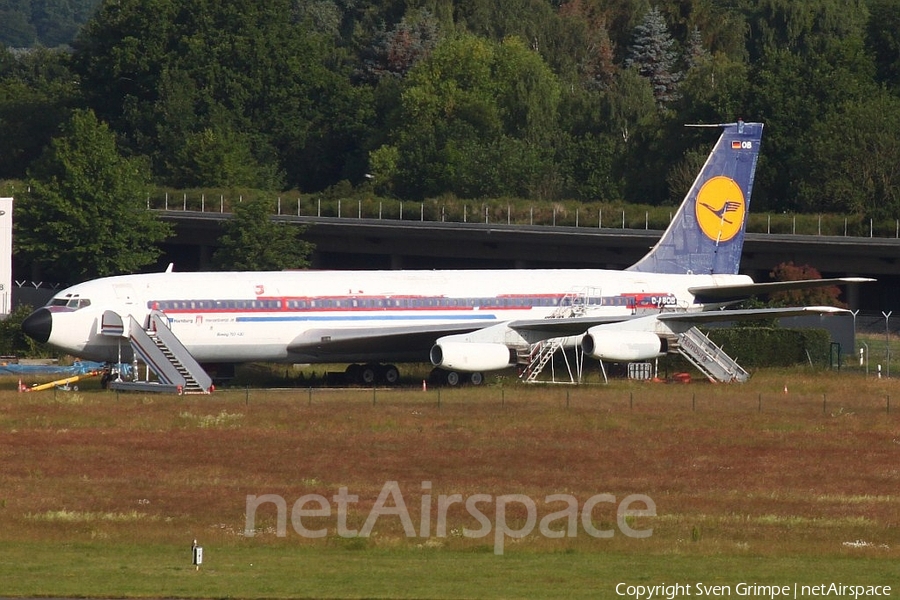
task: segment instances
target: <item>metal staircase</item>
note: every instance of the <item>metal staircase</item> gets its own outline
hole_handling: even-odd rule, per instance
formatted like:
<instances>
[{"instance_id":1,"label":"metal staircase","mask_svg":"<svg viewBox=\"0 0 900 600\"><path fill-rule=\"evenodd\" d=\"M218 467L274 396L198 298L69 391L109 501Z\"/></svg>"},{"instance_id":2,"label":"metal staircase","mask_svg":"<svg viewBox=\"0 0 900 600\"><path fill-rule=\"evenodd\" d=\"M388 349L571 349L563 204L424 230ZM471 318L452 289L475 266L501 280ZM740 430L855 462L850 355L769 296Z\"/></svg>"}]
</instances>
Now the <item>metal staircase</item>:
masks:
<instances>
[{"instance_id":1,"label":"metal staircase","mask_svg":"<svg viewBox=\"0 0 900 600\"><path fill-rule=\"evenodd\" d=\"M675 349L711 380L725 383L732 382L746 382L749 378L749 373L704 334L695 327L677 335Z\"/></svg>"},{"instance_id":2,"label":"metal staircase","mask_svg":"<svg viewBox=\"0 0 900 600\"><path fill-rule=\"evenodd\" d=\"M567 338L553 338L535 343L525 350L518 353L518 363L521 368L520 382L528 383L535 383L543 370L553 357L563 346ZM568 292L560 301L555 310L545 318L552 319L572 318L582 316L587 312L590 299L594 293L599 296L599 290L594 288L583 288ZM576 383L576 378L573 374L567 358L566 363L569 373L569 383ZM578 369L578 379L580 379L580 369Z\"/></svg>"},{"instance_id":3,"label":"metal staircase","mask_svg":"<svg viewBox=\"0 0 900 600\"><path fill-rule=\"evenodd\" d=\"M526 365L520 380L526 383L534 383L544 368L562 346L564 338L554 338L549 340L543 341L532 345L528 352L524 353L522 363Z\"/></svg>"},{"instance_id":4,"label":"metal staircase","mask_svg":"<svg viewBox=\"0 0 900 600\"><path fill-rule=\"evenodd\" d=\"M170 329L163 313L155 311L150 314L146 331L132 316L128 317L127 327L106 327L110 331L105 335L114 335L117 331L119 336L128 338L136 359L140 359L158 378L159 382L141 381L115 381L110 384L112 389L170 392L186 394L209 394L213 388L211 378ZM104 323L122 319L117 315L105 315L103 319Z\"/></svg>"},{"instance_id":5,"label":"metal staircase","mask_svg":"<svg viewBox=\"0 0 900 600\"><path fill-rule=\"evenodd\" d=\"M583 316L587 309L589 301L593 294L599 295L599 289L595 288L583 288L570 291L563 296L556 308L547 318L567 318Z\"/></svg>"}]
</instances>

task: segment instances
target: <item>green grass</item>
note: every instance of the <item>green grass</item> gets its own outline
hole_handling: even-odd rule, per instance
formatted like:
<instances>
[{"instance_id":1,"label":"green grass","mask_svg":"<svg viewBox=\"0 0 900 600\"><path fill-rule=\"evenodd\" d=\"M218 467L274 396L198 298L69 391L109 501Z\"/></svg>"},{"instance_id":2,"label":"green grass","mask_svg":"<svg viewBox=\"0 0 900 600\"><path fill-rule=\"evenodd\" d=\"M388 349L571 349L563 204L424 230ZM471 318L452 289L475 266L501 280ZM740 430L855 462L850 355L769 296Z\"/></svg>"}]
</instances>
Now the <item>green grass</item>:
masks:
<instances>
[{"instance_id":1,"label":"green grass","mask_svg":"<svg viewBox=\"0 0 900 600\"><path fill-rule=\"evenodd\" d=\"M676 554L659 555L630 552L514 553L500 557L482 553L405 549L364 551L241 544L206 547L204 565L197 571L190 563L190 540L183 546L148 544L28 544L0 547L0 563L12 577L4 577L4 595L85 597L110 593L127 597L250 598L614 598L616 583L651 585L676 582L732 585L743 582L785 585L836 582L867 585L896 582L896 559L869 555L828 557L769 557L749 555L713 556ZM25 563L18 563L24 555L30 557Z\"/></svg>"},{"instance_id":2,"label":"green grass","mask_svg":"<svg viewBox=\"0 0 900 600\"><path fill-rule=\"evenodd\" d=\"M746 385L666 384L617 381L607 386L557 387L496 386L453 390L390 389L235 389L204 396L118 394L87 388L74 392L0 393L0 593L10 596L249 598L491 598L616 597L615 584L704 583L818 584L823 583L892 584L900 551L900 407L886 410L897 383L852 373L787 369L758 372ZM479 526L463 509L448 512L448 535L407 538L398 517L380 516L371 538L341 538L333 517L303 517L305 527L328 529L325 539L303 538L288 524L285 537L275 536L276 512L272 505L258 508L255 537L244 537L246 495L278 494L291 505L306 493L332 498L342 486L360 498L348 511L348 527L360 528L386 481L398 481L414 524L420 525L422 481L431 481L432 503L439 495L524 494L535 500L539 518L561 508L545 500L550 494L570 494L582 505L593 494L646 494L655 501L657 516L630 518L630 527L654 530L648 539L631 539L616 528L615 504L598 504L593 514L596 527L615 530L612 539L587 536L579 519L575 538L549 539L535 531L521 540L505 539L504 555L494 555L493 536L471 540L458 532ZM190 565L192 539L204 546L205 561L199 572ZM526 514L512 506L506 522L520 527ZM493 503L484 512L494 521Z\"/></svg>"}]
</instances>

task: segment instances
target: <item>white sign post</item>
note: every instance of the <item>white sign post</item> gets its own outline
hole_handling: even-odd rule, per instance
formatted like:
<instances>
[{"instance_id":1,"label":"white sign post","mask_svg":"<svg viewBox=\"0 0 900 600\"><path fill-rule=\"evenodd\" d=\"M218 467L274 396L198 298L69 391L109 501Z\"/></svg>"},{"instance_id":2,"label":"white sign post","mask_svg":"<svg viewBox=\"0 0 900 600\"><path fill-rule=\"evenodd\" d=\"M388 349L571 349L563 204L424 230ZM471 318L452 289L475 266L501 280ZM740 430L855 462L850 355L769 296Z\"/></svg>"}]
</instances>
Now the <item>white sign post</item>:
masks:
<instances>
[{"instance_id":1,"label":"white sign post","mask_svg":"<svg viewBox=\"0 0 900 600\"><path fill-rule=\"evenodd\" d=\"M198 570L203 561L203 548L197 545L197 540L194 540L192 547L192 563L195 567L196 570Z\"/></svg>"}]
</instances>

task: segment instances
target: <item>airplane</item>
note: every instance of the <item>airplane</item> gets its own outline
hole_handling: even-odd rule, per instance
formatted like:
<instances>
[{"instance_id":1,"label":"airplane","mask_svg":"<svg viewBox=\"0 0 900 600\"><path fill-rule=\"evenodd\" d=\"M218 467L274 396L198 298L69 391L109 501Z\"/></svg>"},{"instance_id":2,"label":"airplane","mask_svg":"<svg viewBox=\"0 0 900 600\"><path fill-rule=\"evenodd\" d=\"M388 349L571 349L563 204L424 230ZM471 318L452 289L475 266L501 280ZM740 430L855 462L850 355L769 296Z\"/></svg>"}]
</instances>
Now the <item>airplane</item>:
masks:
<instances>
[{"instance_id":1,"label":"airplane","mask_svg":"<svg viewBox=\"0 0 900 600\"><path fill-rule=\"evenodd\" d=\"M538 345L554 339L579 346L592 358L617 362L650 360L668 353L678 344L678 336L697 325L710 322L847 312L829 306L744 310L719 310L746 298L775 291L871 281L854 277L759 284L738 273L749 205L764 124L742 121L719 124L720 136L663 236L641 260L625 270L569 269L226 272L167 272L108 277L81 283L61 291L22 322L25 334L60 351L91 360L113 363L145 355L139 344L123 345L137 323L143 329L166 326L198 364L227 365L258 361L289 363L351 363L346 372L364 383L397 382L400 373L394 363L431 362L446 384L481 383L485 373L517 365Z\"/></svg>"}]
</instances>

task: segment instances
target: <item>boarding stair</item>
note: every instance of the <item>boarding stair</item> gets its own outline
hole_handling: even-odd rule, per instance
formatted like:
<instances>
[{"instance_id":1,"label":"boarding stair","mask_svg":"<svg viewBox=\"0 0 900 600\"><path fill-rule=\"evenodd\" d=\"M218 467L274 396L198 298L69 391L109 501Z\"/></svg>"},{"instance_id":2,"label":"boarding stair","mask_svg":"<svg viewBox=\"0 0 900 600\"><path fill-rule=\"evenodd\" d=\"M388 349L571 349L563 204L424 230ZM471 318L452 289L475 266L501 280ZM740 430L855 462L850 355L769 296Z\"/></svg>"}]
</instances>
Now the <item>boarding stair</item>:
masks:
<instances>
[{"instance_id":1,"label":"boarding stair","mask_svg":"<svg viewBox=\"0 0 900 600\"><path fill-rule=\"evenodd\" d=\"M677 335L674 344L670 344L670 351L677 351L712 381L727 383L732 382L746 382L749 378L749 373L697 328L695 327Z\"/></svg>"},{"instance_id":2,"label":"boarding stair","mask_svg":"<svg viewBox=\"0 0 900 600\"><path fill-rule=\"evenodd\" d=\"M158 382L140 381L112 381L110 387L114 389L169 392L184 394L207 394L213 390L212 379L171 330L164 314L158 311L152 311L149 316L146 330L131 316L127 316L127 327L123 326L109 328L113 332L118 331L120 336L128 338L135 357L145 363L150 371L156 375ZM110 316L104 313L103 321L114 322L115 318L122 319L117 315Z\"/></svg>"},{"instance_id":3,"label":"boarding stair","mask_svg":"<svg viewBox=\"0 0 900 600\"><path fill-rule=\"evenodd\" d=\"M521 357L525 367L520 378L524 383L535 383L544 368L562 346L564 338L553 338L553 339L542 341L531 345L527 352Z\"/></svg>"},{"instance_id":4,"label":"boarding stair","mask_svg":"<svg viewBox=\"0 0 900 600\"><path fill-rule=\"evenodd\" d=\"M563 337L539 341L518 352L518 362L521 372L519 379L525 383L534 383L538 381L538 377L557 352L561 349L568 338ZM562 298L554 311L545 318L554 319L572 318L583 316L587 311L590 300L593 294L599 295L599 290L592 288L584 288L569 292ZM567 367L569 371L569 383L575 383L575 379L567 362Z\"/></svg>"}]
</instances>

